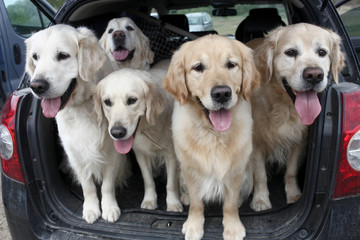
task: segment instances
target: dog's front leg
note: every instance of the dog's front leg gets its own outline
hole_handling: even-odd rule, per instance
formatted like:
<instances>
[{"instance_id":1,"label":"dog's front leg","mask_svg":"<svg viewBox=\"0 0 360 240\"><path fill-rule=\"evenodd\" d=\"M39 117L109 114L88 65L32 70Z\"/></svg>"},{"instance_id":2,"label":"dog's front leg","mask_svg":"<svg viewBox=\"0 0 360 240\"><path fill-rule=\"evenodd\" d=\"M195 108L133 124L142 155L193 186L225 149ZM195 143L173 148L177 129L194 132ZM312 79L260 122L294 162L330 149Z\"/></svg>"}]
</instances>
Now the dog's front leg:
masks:
<instances>
[{"instance_id":1,"label":"dog's front leg","mask_svg":"<svg viewBox=\"0 0 360 240\"><path fill-rule=\"evenodd\" d=\"M267 177L265 161L265 157L261 152L254 149L254 150L251 155L250 160L250 164L252 164L253 175L254 181L254 188L253 197L252 201L250 205L253 210L258 211L266 210L271 208L272 206L269 197L269 192L267 186Z\"/></svg>"},{"instance_id":2,"label":"dog's front leg","mask_svg":"<svg viewBox=\"0 0 360 240\"><path fill-rule=\"evenodd\" d=\"M249 164L253 164L252 165L254 184L254 188L253 197L252 201L250 205L253 210L257 211L261 211L266 210L272 208L272 206L269 197L269 193L267 185L267 177L265 160L265 156L259 151L255 149L254 150L250 156L250 160Z\"/></svg>"},{"instance_id":3,"label":"dog's front leg","mask_svg":"<svg viewBox=\"0 0 360 240\"><path fill-rule=\"evenodd\" d=\"M203 238L204 232L203 226L205 221L204 216L204 204L202 199L198 196L199 189L196 183L191 174L186 171L183 172L188 189L190 202L189 212L188 217L182 228L182 233L185 234L185 240L199 240Z\"/></svg>"},{"instance_id":4,"label":"dog's front leg","mask_svg":"<svg viewBox=\"0 0 360 240\"><path fill-rule=\"evenodd\" d=\"M299 158L301 154L301 150L303 149L303 144L299 144L293 150L290 154L288 159L286 172L284 177L285 179L285 190L287 198L287 203L294 203L299 199L301 195L301 191L298 185L297 180L297 175L299 163Z\"/></svg>"},{"instance_id":5,"label":"dog's front leg","mask_svg":"<svg viewBox=\"0 0 360 240\"><path fill-rule=\"evenodd\" d=\"M144 182L144 189L145 191L143 200L141 204L141 208L147 209L151 209L152 210L157 208L158 207L157 202L157 197L155 183L153 177L152 168L152 164L151 159L148 159L146 155L140 152L136 151L135 150L135 154L142 174Z\"/></svg>"},{"instance_id":6,"label":"dog's front leg","mask_svg":"<svg viewBox=\"0 0 360 240\"><path fill-rule=\"evenodd\" d=\"M103 175L103 179L101 187L102 201L101 199L102 213L102 218L107 221L112 222L117 221L120 216L121 212L116 199L115 192L116 186L116 182L119 172L119 168L121 164L120 162L126 159L118 159L116 155L118 154L114 152L113 156L108 158L109 163L105 165L105 167Z\"/></svg>"},{"instance_id":7,"label":"dog's front leg","mask_svg":"<svg viewBox=\"0 0 360 240\"><path fill-rule=\"evenodd\" d=\"M180 182L179 175L179 168L175 153L165 153L164 156L166 165L167 173L167 183L166 187L167 191L167 195L166 199L167 205L167 211L181 212L183 211L183 207L180 201L179 196L179 184L180 186L179 180Z\"/></svg>"},{"instance_id":8,"label":"dog's front leg","mask_svg":"<svg viewBox=\"0 0 360 240\"><path fill-rule=\"evenodd\" d=\"M223 237L226 240L241 240L245 237L246 233L245 228L240 220L238 211L239 193L244 181L243 176L239 176L227 185L230 187L225 189L224 203L223 206L223 224L224 228Z\"/></svg>"},{"instance_id":9,"label":"dog's front leg","mask_svg":"<svg viewBox=\"0 0 360 240\"><path fill-rule=\"evenodd\" d=\"M85 174L78 174L78 180L79 180L82 187L84 199L83 208L83 219L84 219L89 223L93 223L100 217L101 213L99 206L99 202L97 194L96 186L93 180L92 176L89 176Z\"/></svg>"}]
</instances>

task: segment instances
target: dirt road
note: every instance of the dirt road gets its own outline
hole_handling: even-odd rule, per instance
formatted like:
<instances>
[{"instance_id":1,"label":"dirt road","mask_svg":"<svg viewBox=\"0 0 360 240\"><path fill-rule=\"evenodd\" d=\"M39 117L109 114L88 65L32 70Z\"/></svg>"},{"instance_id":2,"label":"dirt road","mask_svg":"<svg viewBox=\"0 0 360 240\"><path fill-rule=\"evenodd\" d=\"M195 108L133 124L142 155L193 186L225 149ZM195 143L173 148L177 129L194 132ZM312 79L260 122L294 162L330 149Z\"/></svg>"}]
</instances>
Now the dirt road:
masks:
<instances>
[{"instance_id":1,"label":"dirt road","mask_svg":"<svg viewBox=\"0 0 360 240\"><path fill-rule=\"evenodd\" d=\"M7 222L5 216L2 199L1 184L1 176L0 179L0 239L5 240L11 240L11 237L8 228ZM1 172L1 168L0 170Z\"/></svg>"}]
</instances>

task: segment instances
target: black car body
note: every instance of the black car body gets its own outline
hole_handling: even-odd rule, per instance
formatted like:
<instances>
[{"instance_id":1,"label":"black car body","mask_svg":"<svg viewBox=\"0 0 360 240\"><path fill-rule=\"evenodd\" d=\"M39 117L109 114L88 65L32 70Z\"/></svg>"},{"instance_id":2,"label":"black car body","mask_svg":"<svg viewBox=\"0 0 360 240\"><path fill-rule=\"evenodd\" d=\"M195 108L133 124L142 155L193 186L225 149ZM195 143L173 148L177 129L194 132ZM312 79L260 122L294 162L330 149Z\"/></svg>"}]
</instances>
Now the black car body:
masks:
<instances>
[{"instance_id":1,"label":"black car body","mask_svg":"<svg viewBox=\"0 0 360 240\"><path fill-rule=\"evenodd\" d=\"M197 35L189 33L182 22L165 23L161 21L161 16L172 10L211 5L227 13L237 3L283 4L290 23L306 22L332 29L342 37L342 49L346 56L346 66L339 77L339 84L330 84L324 92L319 95L322 111L309 131L308 146L299 175L303 196L294 204L286 204L282 172L274 173L268 184L273 208L262 212L253 212L249 206L250 199L239 208L240 217L246 229L248 239L360 239L360 171L351 167L348 160L350 150L356 156L360 125L360 64L353 44L333 4L326 0L251 1L219 0L144 0L122 1L111 0L103 1L80 0L74 1L68 0L58 12L54 22L89 27L100 37L111 18L127 15L132 17L145 34L150 38L156 61L171 57L172 51L180 46L182 42L194 39ZM133 163L133 175L124 189L117 191L117 199L122 212L119 220L115 223L108 223L101 219L92 224L86 223L82 218L82 192L80 187L72 182L72 178L59 169L64 154L58 138L55 119L46 119L42 114L39 100L33 97L28 87L29 78L25 76L18 90L13 93L5 105L2 115L2 123L9 133L12 141L2 147L13 147L12 153L7 161L2 155L2 184L3 202L8 223L13 239L183 239L181 228L187 216L187 209L182 213L166 212L165 195L165 180L161 177L156 179L159 205L158 210L146 210L139 208L143 195L143 181L135 160ZM204 239L222 239L222 211L218 204L209 204L205 211ZM153 7L159 13L160 19L154 19L149 17ZM255 27L259 28L265 26L266 18L262 24ZM161 51L165 45L167 50Z\"/></svg>"}]
</instances>

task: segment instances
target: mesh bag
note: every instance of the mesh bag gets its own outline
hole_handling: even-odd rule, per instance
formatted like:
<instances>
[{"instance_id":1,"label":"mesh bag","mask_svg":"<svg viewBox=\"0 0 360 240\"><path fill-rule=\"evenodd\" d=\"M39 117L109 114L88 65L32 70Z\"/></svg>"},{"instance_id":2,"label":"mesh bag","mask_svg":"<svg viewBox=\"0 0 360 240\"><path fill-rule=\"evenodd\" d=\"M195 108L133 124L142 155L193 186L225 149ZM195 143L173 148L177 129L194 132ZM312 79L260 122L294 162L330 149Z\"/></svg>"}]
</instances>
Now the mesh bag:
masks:
<instances>
[{"instance_id":1,"label":"mesh bag","mask_svg":"<svg viewBox=\"0 0 360 240\"><path fill-rule=\"evenodd\" d=\"M182 29L154 18L152 18L144 14L137 12L132 12L131 17L144 34L149 38L150 42L151 48L155 54L154 59L154 64L161 60L168 59L172 57L173 52L179 48L184 42L192 40L197 38L197 36L186 31Z\"/></svg>"}]
</instances>

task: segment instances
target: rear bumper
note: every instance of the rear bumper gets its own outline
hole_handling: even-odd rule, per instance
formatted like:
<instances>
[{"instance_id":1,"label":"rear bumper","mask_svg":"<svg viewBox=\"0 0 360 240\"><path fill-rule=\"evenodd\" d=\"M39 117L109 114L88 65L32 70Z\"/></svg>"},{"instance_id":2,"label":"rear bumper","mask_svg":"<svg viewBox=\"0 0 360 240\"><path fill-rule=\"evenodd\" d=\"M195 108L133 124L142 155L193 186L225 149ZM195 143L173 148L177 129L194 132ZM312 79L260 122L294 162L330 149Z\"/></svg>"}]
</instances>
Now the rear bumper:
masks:
<instances>
[{"instance_id":1,"label":"rear bumper","mask_svg":"<svg viewBox=\"0 0 360 240\"><path fill-rule=\"evenodd\" d=\"M84 233L81 234L69 231L69 228L65 228L46 223L46 218L40 212L35 210L42 204L40 202L36 207L34 202L27 199L25 185L12 180L2 173L2 187L4 208L8 224L13 240L34 239L69 239L69 237L85 237ZM314 204L308 217L291 236L285 237L287 239L358 239L360 232L359 224L360 220L360 196L338 200L329 200L326 213L320 214L312 214L320 209L319 205ZM91 236L88 236L84 239L99 239L93 230ZM258 232L254 235L250 233L247 238L252 239L253 237L258 238ZM169 239L173 239L173 236L168 235ZM175 238L180 236L177 233ZM139 239L140 236L135 237Z\"/></svg>"},{"instance_id":2,"label":"rear bumper","mask_svg":"<svg viewBox=\"0 0 360 240\"><path fill-rule=\"evenodd\" d=\"M7 220L8 226L13 240L21 239L38 239L33 233L27 215L26 192L25 185L24 185L9 178L2 173L1 172L2 181L1 179L2 189L2 194L4 209Z\"/></svg>"}]
</instances>

